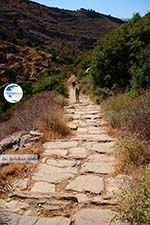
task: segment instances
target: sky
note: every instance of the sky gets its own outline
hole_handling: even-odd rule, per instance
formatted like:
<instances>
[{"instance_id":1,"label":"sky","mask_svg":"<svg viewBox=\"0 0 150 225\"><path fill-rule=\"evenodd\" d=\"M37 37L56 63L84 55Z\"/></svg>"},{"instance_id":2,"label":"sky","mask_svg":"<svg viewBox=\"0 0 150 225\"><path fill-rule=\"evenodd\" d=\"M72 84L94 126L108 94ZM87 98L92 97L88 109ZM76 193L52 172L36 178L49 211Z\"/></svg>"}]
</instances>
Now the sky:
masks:
<instances>
[{"instance_id":1,"label":"sky","mask_svg":"<svg viewBox=\"0 0 150 225\"><path fill-rule=\"evenodd\" d=\"M147 12L150 11L150 0L31 0L51 7L56 7L61 8L74 10L82 8L91 9L92 9L98 12L111 15L120 18L130 18L132 17L134 13L138 12L142 15L143 15Z\"/></svg>"}]
</instances>

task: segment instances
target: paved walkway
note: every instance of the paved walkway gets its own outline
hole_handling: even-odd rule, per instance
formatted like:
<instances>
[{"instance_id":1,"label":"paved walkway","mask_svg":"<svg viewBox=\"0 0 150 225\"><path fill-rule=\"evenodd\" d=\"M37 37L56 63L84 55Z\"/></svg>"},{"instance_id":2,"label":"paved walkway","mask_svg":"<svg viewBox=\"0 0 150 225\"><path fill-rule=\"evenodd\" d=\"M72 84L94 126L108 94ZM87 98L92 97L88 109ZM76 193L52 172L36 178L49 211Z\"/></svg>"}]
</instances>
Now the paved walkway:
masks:
<instances>
[{"instance_id":1,"label":"paved walkway","mask_svg":"<svg viewBox=\"0 0 150 225\"><path fill-rule=\"evenodd\" d=\"M80 103L76 104L74 101L74 94L72 88L70 91L70 98L67 106L65 106L65 114L69 125L73 132L73 136L68 139L58 140L44 143L44 152L43 157L39 164L30 181L27 179L20 182L8 200L0 202L0 208L3 213L1 219L0 225L3 224L24 225L110 225L108 224L119 225L120 223L113 220L116 214L115 210L117 203L114 193L116 192L123 181L124 177L121 175L115 177L113 173L115 164L114 151L115 140L107 134L105 121L104 121L98 105L93 104L89 98L82 96ZM19 215L14 215L15 212Z\"/></svg>"}]
</instances>

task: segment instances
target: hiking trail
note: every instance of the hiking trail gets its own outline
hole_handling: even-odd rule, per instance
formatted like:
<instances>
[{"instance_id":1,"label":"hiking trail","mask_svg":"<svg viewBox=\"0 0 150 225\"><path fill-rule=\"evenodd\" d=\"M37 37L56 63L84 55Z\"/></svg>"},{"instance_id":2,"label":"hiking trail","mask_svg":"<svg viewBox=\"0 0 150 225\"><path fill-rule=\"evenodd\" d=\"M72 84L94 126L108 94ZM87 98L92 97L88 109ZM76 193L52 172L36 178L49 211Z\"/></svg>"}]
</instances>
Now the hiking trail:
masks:
<instances>
[{"instance_id":1,"label":"hiking trail","mask_svg":"<svg viewBox=\"0 0 150 225\"><path fill-rule=\"evenodd\" d=\"M36 169L28 183L26 190L14 190L7 201L0 200L0 225L5 224L10 225L110 225L120 225L120 222L112 219L116 216L117 200L115 195L124 179L123 175L114 176L114 169L116 160L114 156L116 140L109 136L106 131L107 125L103 118L100 106L95 104L86 96L81 95L80 103L75 103L74 91L70 87L70 95L68 103L65 107L65 116L68 122L68 126L72 129L74 134L70 137L66 139L52 141L44 143L44 150L42 158L38 164Z\"/></svg>"}]
</instances>

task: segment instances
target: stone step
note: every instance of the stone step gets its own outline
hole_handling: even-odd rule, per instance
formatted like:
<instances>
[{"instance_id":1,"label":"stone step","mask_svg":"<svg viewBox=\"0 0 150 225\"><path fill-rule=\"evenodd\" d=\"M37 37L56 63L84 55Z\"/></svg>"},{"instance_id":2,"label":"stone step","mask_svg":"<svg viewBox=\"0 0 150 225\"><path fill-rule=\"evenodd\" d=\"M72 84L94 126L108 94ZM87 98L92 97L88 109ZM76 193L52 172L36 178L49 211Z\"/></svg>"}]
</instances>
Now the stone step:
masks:
<instances>
[{"instance_id":1,"label":"stone step","mask_svg":"<svg viewBox=\"0 0 150 225\"><path fill-rule=\"evenodd\" d=\"M62 216L47 218L49 217L45 217L29 216L20 216L16 214L9 214L3 213L5 214L0 214L0 225L32 225L69 225L71 224L71 220L68 218Z\"/></svg>"}]
</instances>

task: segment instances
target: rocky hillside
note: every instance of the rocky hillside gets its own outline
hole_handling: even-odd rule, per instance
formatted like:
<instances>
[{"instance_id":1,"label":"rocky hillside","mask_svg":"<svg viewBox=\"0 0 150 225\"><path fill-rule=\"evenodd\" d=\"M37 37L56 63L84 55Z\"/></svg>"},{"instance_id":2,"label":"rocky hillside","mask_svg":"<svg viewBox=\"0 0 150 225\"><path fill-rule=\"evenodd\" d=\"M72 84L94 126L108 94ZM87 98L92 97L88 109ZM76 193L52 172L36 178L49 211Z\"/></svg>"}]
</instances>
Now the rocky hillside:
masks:
<instances>
[{"instance_id":1,"label":"rocky hillside","mask_svg":"<svg viewBox=\"0 0 150 225\"><path fill-rule=\"evenodd\" d=\"M103 36L107 32L119 26L122 22L121 20L112 17L97 13L91 10L81 9L77 11L72 11L55 8L51 8L32 2L28 0L17 0L13 1L9 0L0 0L0 24L1 22L0 34L1 38L6 39L13 41L17 41L18 40L26 42L29 44L43 44L47 46L60 47L66 42L71 43L81 48L91 48L97 39Z\"/></svg>"},{"instance_id":2,"label":"rocky hillside","mask_svg":"<svg viewBox=\"0 0 150 225\"><path fill-rule=\"evenodd\" d=\"M82 9L75 11L47 7L27 0L17 0L13 1L9 0L1 0L0 3L0 77L0 85L3 85L8 79L13 73L17 77L17 81L24 80L35 80L38 73L49 69L53 71L56 69L60 68L69 61L68 57L78 49L81 50L87 50L93 48L97 40L105 35L109 31L118 27L123 23L121 20L95 12L96 11Z\"/></svg>"}]
</instances>

